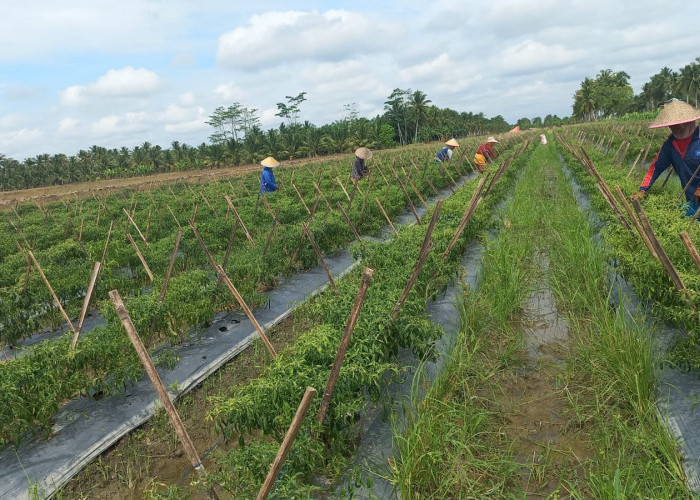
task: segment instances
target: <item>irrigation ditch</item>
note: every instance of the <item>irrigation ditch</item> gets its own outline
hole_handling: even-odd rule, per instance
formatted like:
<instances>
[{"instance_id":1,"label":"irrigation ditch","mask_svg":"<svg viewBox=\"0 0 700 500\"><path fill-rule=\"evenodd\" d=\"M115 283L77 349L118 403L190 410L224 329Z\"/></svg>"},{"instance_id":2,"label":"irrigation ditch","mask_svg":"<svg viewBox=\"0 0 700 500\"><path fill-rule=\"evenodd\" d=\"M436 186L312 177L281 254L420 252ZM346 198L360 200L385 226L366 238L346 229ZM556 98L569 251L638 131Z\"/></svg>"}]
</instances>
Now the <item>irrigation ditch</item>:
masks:
<instances>
[{"instance_id":1,"label":"irrigation ditch","mask_svg":"<svg viewBox=\"0 0 700 500\"><path fill-rule=\"evenodd\" d=\"M560 197L546 172L525 190L515 188L519 208L503 217L501 236L486 245L479 289L465 288L458 302L462 323L457 339L441 373L428 377L434 384L423 392L424 378L415 378L405 405L395 412L393 447L379 464L371 449L363 477L380 474L368 487L357 481L344 487L359 498L513 498L628 498L684 498L698 492L694 484L698 461L693 458L691 427L678 428L693 413L688 397L697 385L697 374L686 374L680 385L677 370L657 370L666 334L659 337L658 324L648 322L645 310L628 306L639 303L604 256L598 233L602 226L561 159L558 168L563 168L572 193L567 202L583 213L577 218L538 216L536 224L525 225L531 238L512 237L512 227L523 226L517 217L532 217L533 209L519 211L534 200L522 201L523 195L543 202L536 210L553 209L548 200ZM575 220L576 228L565 226Z\"/></svg>"}]
</instances>

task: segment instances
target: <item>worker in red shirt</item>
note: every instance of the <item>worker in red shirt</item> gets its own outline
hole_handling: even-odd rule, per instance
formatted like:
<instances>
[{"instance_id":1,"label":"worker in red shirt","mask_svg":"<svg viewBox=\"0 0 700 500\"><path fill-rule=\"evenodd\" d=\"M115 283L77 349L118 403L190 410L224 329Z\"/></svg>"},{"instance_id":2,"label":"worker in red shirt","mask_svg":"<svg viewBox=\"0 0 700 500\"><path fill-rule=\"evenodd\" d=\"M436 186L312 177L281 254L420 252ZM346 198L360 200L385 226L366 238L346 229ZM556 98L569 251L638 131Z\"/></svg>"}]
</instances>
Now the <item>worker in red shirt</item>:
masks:
<instances>
[{"instance_id":1,"label":"worker in red shirt","mask_svg":"<svg viewBox=\"0 0 700 500\"><path fill-rule=\"evenodd\" d=\"M691 105L677 99L673 99L666 104L648 128L659 128L668 126L671 132L652 162L637 192L630 197L632 200L643 199L648 191L656 180L668 167L672 166L679 178L687 203L683 208L687 216L692 216L700 207L700 144L699 131L696 122L700 117L700 112Z\"/></svg>"},{"instance_id":2,"label":"worker in red shirt","mask_svg":"<svg viewBox=\"0 0 700 500\"><path fill-rule=\"evenodd\" d=\"M474 161L480 173L484 173L483 172L488 162L489 164L499 156L494 152L493 147L493 143L500 143L492 136L490 136L485 143L479 146L474 157Z\"/></svg>"}]
</instances>

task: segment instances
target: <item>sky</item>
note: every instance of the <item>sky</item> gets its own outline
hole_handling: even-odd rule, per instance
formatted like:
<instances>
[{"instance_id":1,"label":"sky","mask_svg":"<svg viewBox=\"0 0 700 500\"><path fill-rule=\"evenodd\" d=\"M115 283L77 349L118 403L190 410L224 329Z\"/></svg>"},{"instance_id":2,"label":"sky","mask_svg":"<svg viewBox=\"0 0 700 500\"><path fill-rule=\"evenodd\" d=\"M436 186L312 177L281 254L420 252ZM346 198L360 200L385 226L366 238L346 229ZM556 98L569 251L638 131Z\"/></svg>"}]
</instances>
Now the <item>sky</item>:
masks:
<instances>
[{"instance_id":1,"label":"sky","mask_svg":"<svg viewBox=\"0 0 700 500\"><path fill-rule=\"evenodd\" d=\"M263 130L280 127L276 104L305 91L307 100L301 104L299 118L320 126L347 117L347 105L352 103L360 116L370 118L383 113L384 103L394 88L422 90L433 105L492 117L500 115L513 125L520 117L571 116L573 95L585 77L594 78L600 70L626 71L635 92L665 65L676 71L698 58L695 9L688 2L645 0L597 0L575 1L537 0L338 1L218 0L5 0L0 17L0 154L20 161L41 154L75 154L94 145L110 148L132 148L147 142L169 149L173 141L195 146L208 141L214 129L205 123L217 107L237 104L257 110Z\"/></svg>"}]
</instances>

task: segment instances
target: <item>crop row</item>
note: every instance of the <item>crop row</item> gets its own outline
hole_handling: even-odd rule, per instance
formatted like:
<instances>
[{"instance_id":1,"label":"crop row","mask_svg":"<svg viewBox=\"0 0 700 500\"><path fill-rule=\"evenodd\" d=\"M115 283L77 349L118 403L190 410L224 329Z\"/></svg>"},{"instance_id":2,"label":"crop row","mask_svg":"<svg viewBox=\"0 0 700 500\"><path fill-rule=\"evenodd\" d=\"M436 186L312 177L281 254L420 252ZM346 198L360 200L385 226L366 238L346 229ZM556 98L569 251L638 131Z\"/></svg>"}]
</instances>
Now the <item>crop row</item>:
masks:
<instances>
[{"instance_id":1,"label":"crop row","mask_svg":"<svg viewBox=\"0 0 700 500\"><path fill-rule=\"evenodd\" d=\"M634 287L637 294L650 304L654 315L690 332L689 336L681 339L672 355L673 362L687 368L700 369L700 351L697 338L697 309L700 305L700 273L680 235L685 232L691 242L700 243L700 224L683 215L681 207L685 200L679 180L675 174L665 181L667 174L663 174L650 190L642 203L642 209L655 235L684 285L682 290L674 282L660 260L651 254L618 197L617 205L631 227L627 230L596 187L597 182L580 160L582 152L586 153L611 190L618 186L626 197L637 191L647 167L668 135L667 129L650 133L640 133L640 124L609 124L595 127L566 128L563 137L570 149L561 147L561 152L583 189L589 196L595 209L607 223L603 233L604 240L618 269ZM620 144L630 144L626 160L612 148L601 148L602 137L614 134ZM648 151L648 159L644 166L639 158Z\"/></svg>"},{"instance_id":2,"label":"crop row","mask_svg":"<svg viewBox=\"0 0 700 500\"><path fill-rule=\"evenodd\" d=\"M133 224L122 221L122 236L110 239L104 274L99 277L97 303L106 323L83 336L74 350L70 349L70 334L39 343L21 357L0 365L0 443L18 442L32 429L49 430L60 402L93 390L106 394L120 391L125 384L141 376L142 370L111 304L103 295L110 289L118 289L123 296L137 330L151 347L163 339L180 340L189 328L207 321L215 311L234 307L235 301L223 287L217 286L217 278L180 212L163 215L161 228L155 225L148 237L150 245L141 247L157 278L152 284L145 276L130 244L124 244L124 236ZM261 202L256 215L257 196L249 186L249 195L238 194L234 202L255 243L251 246L240 232L226 270L247 301L254 305L260 300L260 290L273 285L276 277L315 264L315 253L305 240L296 262L290 262L290 256L300 241L301 223L308 215L295 191L291 189L292 179L309 206L320 180L329 205L349 202L341 189L330 186L341 175L337 165L323 163L277 173L283 190L266 198L281 224L273 226L272 218ZM203 186L198 196L190 186L183 186L168 198L169 188L99 200L85 201L82 209L66 206L64 211L52 210L56 222L84 213L83 234L87 226L88 212L95 226L109 231L104 213L128 212L137 225L164 204L193 203L192 214L197 210L196 226L216 262L223 262L234 223L220 199L226 191L227 182ZM450 183L450 177L465 172L465 166L453 161L451 173L434 165L424 149L413 157L397 156L390 165L388 158L378 159L385 176L374 174L364 186L364 197L357 196L349 213L350 219L366 233L376 233L385 220L373 198L380 198L391 217L406 205L405 193L397 185L400 178L405 185L408 177L419 192L426 194ZM62 269L72 268L73 259L81 261L86 269L94 256L103 252L105 235L86 237L84 243L90 257L84 256L74 235L53 245L38 232L31 231L33 220L43 221L48 208L19 208L24 236L34 235L36 255L50 280L56 283ZM352 233L338 210L328 211L324 201L319 201L318 210L311 224L311 230L322 251L330 252L352 239ZM183 244L178 255L178 267L162 304L157 297L177 231L176 216L183 228ZM195 198L205 192L212 209L196 205ZM21 258L21 253L8 251L3 261ZM66 293L68 306L81 293ZM256 177L247 177L237 182L253 185ZM72 248L75 253L68 255L56 249ZM83 273L78 281L87 282L87 273ZM418 194L412 193L412 201L418 203ZM27 289L41 289L40 282ZM42 304L47 308L47 298L44 294ZM53 255L62 255L56 260L49 259Z\"/></svg>"}]
</instances>

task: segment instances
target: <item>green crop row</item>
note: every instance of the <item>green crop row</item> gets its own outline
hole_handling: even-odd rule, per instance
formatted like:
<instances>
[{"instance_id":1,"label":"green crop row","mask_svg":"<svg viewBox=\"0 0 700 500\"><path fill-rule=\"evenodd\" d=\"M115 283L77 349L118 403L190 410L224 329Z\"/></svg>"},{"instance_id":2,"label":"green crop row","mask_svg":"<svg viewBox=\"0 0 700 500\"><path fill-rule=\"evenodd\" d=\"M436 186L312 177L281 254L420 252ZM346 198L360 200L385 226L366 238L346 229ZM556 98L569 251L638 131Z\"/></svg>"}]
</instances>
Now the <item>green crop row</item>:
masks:
<instances>
[{"instance_id":1,"label":"green crop row","mask_svg":"<svg viewBox=\"0 0 700 500\"><path fill-rule=\"evenodd\" d=\"M497 204L509 193L520 168L530 155L531 149L515 159L481 204L448 258L443 261L442 256L453 236L476 185L475 179L444 202L431 238L434 246L396 320L391 320L391 313L412 273L426 230L425 225L401 229L398 237L388 243L371 245L363 257L363 265L374 271L324 422L319 426L313 417L319 409L323 391L359 285L361 270L357 270L340 282L338 296L328 291L319 298L305 305L301 313L314 318L315 326L301 337L295 345L279 355L259 378L234 389L231 396L217 399L209 417L226 439L238 438L240 447L218 458L216 470L208 469L208 480L237 499L254 496L263 480L280 441L290 423L306 386L314 387L319 391L308 412L308 416L285 466L285 471L275 485L275 495L286 498L310 496L313 488L311 477L314 472L336 468L354 447L357 430L354 425L357 416L367 405L368 400L377 401L386 385L401 373L396 354L400 348L412 349L419 358L431 355L434 341L441 336L442 330L426 318L426 300L437 295L457 270L465 247L493 223L492 214ZM260 433L272 437L274 441L257 438Z\"/></svg>"},{"instance_id":2,"label":"green crop row","mask_svg":"<svg viewBox=\"0 0 700 500\"><path fill-rule=\"evenodd\" d=\"M160 272L149 290L142 279L129 278L117 272L120 267L110 265L98 282L102 294L98 294L99 311L107 325L96 328L81 338L75 351L69 348L70 332L56 340L40 342L19 358L0 365L0 443L17 442L36 428L49 433L52 418L61 402L93 390L106 394L120 391L125 384L139 377L142 371L112 306L104 296L109 289L116 288L124 299L136 327L147 346L156 346L164 340L179 341L190 327L206 323L216 311L236 307L235 300L224 287L216 287L217 277L204 256L189 228L185 228L180 259L191 262L174 275L162 305L157 298L163 278ZM302 224L287 212L299 211L296 195L287 185L285 190L268 197L279 219L289 221L277 227L267 253L262 252L273 221L268 214L266 222L251 226L256 243L250 247L240 233L235 255L229 262L226 270L249 304L256 305L261 301L260 290L274 285L277 277L314 264L317 258L306 240L302 246L297 262L290 263L290 256L299 241ZM330 252L352 239L352 233L338 213L320 209L311 225L311 230L322 251ZM417 161L396 155L396 172L411 171L414 161L421 170L413 169L414 185L426 195L431 188L429 182L438 187L446 185L450 180L425 156ZM217 262L221 262L232 230L219 228L233 221L209 220L200 212L197 226ZM393 183L388 186L375 176L372 190L365 184L368 197L380 196L387 211L393 217L405 207L404 193ZM367 203L364 212L358 196L350 212L350 217L362 232L376 232L383 224L384 219L375 203ZM236 202L242 220L251 221L255 215L255 194ZM172 251L174 236L170 233L147 248L160 247L162 267L167 266L168 252ZM310 175L303 176L304 168L295 170L300 189L308 189ZM347 200L341 190L340 196L328 196L329 202ZM280 172L280 183L289 182L292 174ZM465 168L456 164L451 167L454 175ZM266 210L261 208L257 218L262 222ZM225 218L223 210L219 212L219 219Z\"/></svg>"}]
</instances>

